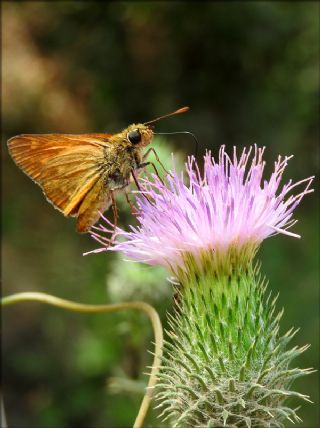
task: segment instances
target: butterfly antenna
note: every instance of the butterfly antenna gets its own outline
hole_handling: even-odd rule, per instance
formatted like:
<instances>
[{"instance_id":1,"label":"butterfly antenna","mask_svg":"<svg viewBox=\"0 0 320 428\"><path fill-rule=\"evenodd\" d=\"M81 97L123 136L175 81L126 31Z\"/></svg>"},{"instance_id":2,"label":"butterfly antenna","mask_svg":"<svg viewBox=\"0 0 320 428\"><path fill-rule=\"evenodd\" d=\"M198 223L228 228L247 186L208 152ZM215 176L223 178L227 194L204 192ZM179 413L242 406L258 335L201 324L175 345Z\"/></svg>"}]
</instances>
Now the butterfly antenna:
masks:
<instances>
[{"instance_id":1,"label":"butterfly antenna","mask_svg":"<svg viewBox=\"0 0 320 428\"><path fill-rule=\"evenodd\" d=\"M158 135L172 135L183 134L187 134L191 136L195 141L195 155L193 156L197 157L198 153L199 142L194 134L188 131L177 131L173 132L157 132L153 134Z\"/></svg>"},{"instance_id":2,"label":"butterfly antenna","mask_svg":"<svg viewBox=\"0 0 320 428\"><path fill-rule=\"evenodd\" d=\"M164 118L165 118L178 114L186 112L189 110L189 107L182 107L175 111L165 115L159 117L150 121L144 123L144 125L148 125L158 121Z\"/></svg>"}]
</instances>

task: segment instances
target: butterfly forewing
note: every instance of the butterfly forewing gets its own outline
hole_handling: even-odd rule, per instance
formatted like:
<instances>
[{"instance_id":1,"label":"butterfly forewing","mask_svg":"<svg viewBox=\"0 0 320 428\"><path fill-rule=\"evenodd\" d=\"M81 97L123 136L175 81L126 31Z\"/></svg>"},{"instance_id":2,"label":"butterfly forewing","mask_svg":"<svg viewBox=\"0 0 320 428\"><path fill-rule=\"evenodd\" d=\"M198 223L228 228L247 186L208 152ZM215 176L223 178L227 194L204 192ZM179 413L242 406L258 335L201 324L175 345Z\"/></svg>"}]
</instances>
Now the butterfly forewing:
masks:
<instances>
[{"instance_id":1,"label":"butterfly forewing","mask_svg":"<svg viewBox=\"0 0 320 428\"><path fill-rule=\"evenodd\" d=\"M87 231L94 222L93 219L97 220L98 212L104 205L108 205L110 198L108 191L106 174L104 166L106 150L111 146L108 140L109 134L95 134L69 135L49 134L47 135L23 135L15 137L9 140L8 144L11 155L19 167L35 181L40 185L49 201L67 216L78 215L81 211L81 221L77 222L78 231ZM89 199L91 202L91 208L87 207ZM90 208L93 212L89 215ZM95 200L94 207L92 204Z\"/></svg>"}]
</instances>

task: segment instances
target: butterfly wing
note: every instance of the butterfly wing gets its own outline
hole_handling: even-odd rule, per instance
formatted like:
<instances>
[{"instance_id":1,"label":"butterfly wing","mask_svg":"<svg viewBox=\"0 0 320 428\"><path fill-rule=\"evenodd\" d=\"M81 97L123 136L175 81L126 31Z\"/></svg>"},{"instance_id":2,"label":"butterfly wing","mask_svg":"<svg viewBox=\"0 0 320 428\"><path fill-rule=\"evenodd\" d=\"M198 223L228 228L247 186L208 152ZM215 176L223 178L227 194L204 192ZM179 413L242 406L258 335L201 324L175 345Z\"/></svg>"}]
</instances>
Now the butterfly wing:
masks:
<instances>
[{"instance_id":1,"label":"butterfly wing","mask_svg":"<svg viewBox=\"0 0 320 428\"><path fill-rule=\"evenodd\" d=\"M107 179L105 168L105 157L110 147L109 134L95 134L69 135L50 134L46 135L21 135L13 138L8 141L9 152L19 167L37 183L43 190L48 200L66 216L78 216L80 209L82 218L81 224L77 226L80 231L87 231L98 218L98 212L109 205L110 196L108 192ZM89 215L90 210L96 213ZM84 206L81 211L81 206L85 202ZM89 200L92 204L90 208Z\"/></svg>"},{"instance_id":2,"label":"butterfly wing","mask_svg":"<svg viewBox=\"0 0 320 428\"><path fill-rule=\"evenodd\" d=\"M102 175L95 183L92 187L91 190L87 193L78 209L77 216L77 221L76 228L79 233L87 232L90 228L93 225L97 222L100 217L100 213L102 213L110 207L112 203L111 192L106 191L105 181L105 177Z\"/></svg>"}]
</instances>

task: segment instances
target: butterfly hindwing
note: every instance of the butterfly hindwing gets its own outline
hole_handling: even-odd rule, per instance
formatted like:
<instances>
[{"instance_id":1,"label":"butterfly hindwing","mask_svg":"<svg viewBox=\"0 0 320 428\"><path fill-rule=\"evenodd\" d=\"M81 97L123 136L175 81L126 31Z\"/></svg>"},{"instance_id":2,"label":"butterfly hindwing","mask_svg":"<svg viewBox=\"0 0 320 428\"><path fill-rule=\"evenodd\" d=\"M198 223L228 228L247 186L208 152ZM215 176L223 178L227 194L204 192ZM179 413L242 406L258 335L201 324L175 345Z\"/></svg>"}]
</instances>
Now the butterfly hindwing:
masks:
<instances>
[{"instance_id":1,"label":"butterfly hindwing","mask_svg":"<svg viewBox=\"0 0 320 428\"><path fill-rule=\"evenodd\" d=\"M105 178L102 174L99 178L87 193L83 199L77 213L77 222L76 227L78 232L87 232L93 224L95 224L99 218L101 213L108 209L112 203L111 191L105 190L109 188L105 185Z\"/></svg>"}]
</instances>

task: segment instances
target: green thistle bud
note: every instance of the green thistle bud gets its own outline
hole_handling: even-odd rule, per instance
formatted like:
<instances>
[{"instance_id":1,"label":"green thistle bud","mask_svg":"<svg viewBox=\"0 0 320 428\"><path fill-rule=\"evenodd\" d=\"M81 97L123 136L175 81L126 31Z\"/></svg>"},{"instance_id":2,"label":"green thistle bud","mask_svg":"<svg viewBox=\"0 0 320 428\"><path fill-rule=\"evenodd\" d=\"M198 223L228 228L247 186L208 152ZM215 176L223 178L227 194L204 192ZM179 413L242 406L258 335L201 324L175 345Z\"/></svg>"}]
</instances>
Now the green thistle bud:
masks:
<instances>
[{"instance_id":1,"label":"green thistle bud","mask_svg":"<svg viewBox=\"0 0 320 428\"><path fill-rule=\"evenodd\" d=\"M296 332L291 329L284 336L279 335L279 323L283 312L276 313L276 299L266 295L266 282L261 277L259 268L251 264L230 266L229 273L221 272L213 262L211 268L201 272L196 268L193 274L185 275L178 291L179 297L174 316L170 316L168 336L172 340L165 342L165 354L159 379L157 399L162 418L171 422L173 427L222 427L282 427L285 420L300 421L295 409L288 408L285 401L291 397L298 397L309 402L309 397L293 391L290 386L294 379L311 372L310 369L290 369L290 362L308 347L288 349L288 344Z\"/></svg>"}]
</instances>

